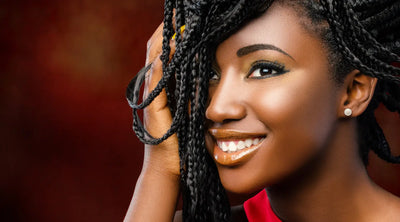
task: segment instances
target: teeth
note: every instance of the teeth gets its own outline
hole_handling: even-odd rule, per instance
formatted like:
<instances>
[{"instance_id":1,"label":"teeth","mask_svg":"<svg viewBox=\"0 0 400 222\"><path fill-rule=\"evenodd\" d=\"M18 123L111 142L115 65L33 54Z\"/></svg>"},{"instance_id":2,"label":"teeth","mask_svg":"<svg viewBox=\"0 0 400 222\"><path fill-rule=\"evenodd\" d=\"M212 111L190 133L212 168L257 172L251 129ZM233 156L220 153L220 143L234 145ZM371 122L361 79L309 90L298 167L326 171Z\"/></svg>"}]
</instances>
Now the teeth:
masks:
<instances>
[{"instance_id":1,"label":"teeth","mask_svg":"<svg viewBox=\"0 0 400 222\"><path fill-rule=\"evenodd\" d=\"M235 143L235 141L217 141L217 145L225 152L234 152L259 144L262 140L263 142L263 138L256 138L252 139L240 140Z\"/></svg>"},{"instance_id":2,"label":"teeth","mask_svg":"<svg viewBox=\"0 0 400 222\"><path fill-rule=\"evenodd\" d=\"M248 147L252 146L253 142L252 143L252 139L246 139L245 142L246 147Z\"/></svg>"},{"instance_id":3,"label":"teeth","mask_svg":"<svg viewBox=\"0 0 400 222\"><path fill-rule=\"evenodd\" d=\"M222 142L222 147L220 146L224 152L228 151L228 145L227 147L226 143Z\"/></svg>"},{"instance_id":4,"label":"teeth","mask_svg":"<svg viewBox=\"0 0 400 222\"><path fill-rule=\"evenodd\" d=\"M233 143L235 142L230 141L232 142L230 142L228 147L229 151L234 152L238 149L237 148L235 144Z\"/></svg>"},{"instance_id":5,"label":"teeth","mask_svg":"<svg viewBox=\"0 0 400 222\"><path fill-rule=\"evenodd\" d=\"M259 139L257 138L253 140L253 145L257 145L259 143Z\"/></svg>"},{"instance_id":6,"label":"teeth","mask_svg":"<svg viewBox=\"0 0 400 222\"><path fill-rule=\"evenodd\" d=\"M245 142L241 141L239 141L237 145L237 148L240 150L245 148L246 146L245 147Z\"/></svg>"}]
</instances>

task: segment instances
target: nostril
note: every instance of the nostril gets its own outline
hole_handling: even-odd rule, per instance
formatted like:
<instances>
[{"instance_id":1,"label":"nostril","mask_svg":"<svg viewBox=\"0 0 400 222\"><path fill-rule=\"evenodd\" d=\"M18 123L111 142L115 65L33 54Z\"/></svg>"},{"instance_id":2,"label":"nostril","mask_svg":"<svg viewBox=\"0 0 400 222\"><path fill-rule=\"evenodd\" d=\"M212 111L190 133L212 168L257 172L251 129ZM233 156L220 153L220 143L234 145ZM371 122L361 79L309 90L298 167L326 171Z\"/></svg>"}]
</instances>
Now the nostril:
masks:
<instances>
[{"instance_id":1,"label":"nostril","mask_svg":"<svg viewBox=\"0 0 400 222\"><path fill-rule=\"evenodd\" d=\"M237 121L241 119L224 119L222 122L222 124L226 124L227 123Z\"/></svg>"}]
</instances>

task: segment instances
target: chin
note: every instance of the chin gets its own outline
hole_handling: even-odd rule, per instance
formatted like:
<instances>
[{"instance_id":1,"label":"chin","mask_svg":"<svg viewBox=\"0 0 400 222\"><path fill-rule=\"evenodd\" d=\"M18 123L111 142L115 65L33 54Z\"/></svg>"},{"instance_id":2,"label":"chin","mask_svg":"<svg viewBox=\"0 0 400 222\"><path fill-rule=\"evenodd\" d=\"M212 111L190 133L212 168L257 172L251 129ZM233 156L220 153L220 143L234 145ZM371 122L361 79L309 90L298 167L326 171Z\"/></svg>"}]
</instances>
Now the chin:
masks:
<instances>
[{"instance_id":1,"label":"chin","mask_svg":"<svg viewBox=\"0 0 400 222\"><path fill-rule=\"evenodd\" d=\"M265 181L265 177L261 177L254 174L248 171L241 171L244 169L232 168L227 168L219 166L218 167L221 182L224 188L228 191L232 193L239 194L246 194L244 195L254 194L269 186L269 185L273 183L269 183L273 179Z\"/></svg>"}]
</instances>

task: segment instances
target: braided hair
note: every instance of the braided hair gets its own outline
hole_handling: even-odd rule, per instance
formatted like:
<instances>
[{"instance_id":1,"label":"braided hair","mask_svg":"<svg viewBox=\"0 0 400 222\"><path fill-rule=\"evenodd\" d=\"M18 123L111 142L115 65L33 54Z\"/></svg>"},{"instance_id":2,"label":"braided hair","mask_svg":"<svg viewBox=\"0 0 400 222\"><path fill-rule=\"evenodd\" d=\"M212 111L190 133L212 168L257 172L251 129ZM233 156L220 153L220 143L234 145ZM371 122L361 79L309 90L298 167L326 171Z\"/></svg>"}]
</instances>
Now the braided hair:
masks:
<instances>
[{"instance_id":1,"label":"braided hair","mask_svg":"<svg viewBox=\"0 0 400 222\"><path fill-rule=\"evenodd\" d=\"M138 105L139 93L145 74L151 65L142 69L129 85L127 91L127 99L133 110L133 129L141 141L148 144L158 144L175 133L178 135L183 205L183 217L185 221L230 221L230 208L225 191L221 184L216 167L205 146L205 113L208 96L208 82L212 75L211 65L217 45L250 20L262 14L272 4L271 0L166 0L164 12L163 46L161 58L163 66L163 76L154 90ZM332 61L334 78L339 84L350 69L357 69L365 74L379 79L374 96L366 111L357 118L360 150L361 156L366 164L370 148L381 158L392 163L400 163L400 157L393 156L383 133L374 116L374 111L381 102L391 111L400 113L400 69L395 64L400 62L400 0L359 0L339 1L331 0L309 1L299 1L279 0L301 7L316 28L316 32L326 44ZM170 129L160 138L154 138L144 128L137 111L146 107L160 94L166 88L168 102L173 119ZM170 49L169 43L172 35L176 35L176 50L172 58L169 57ZM176 28L185 25L185 30L183 34Z\"/></svg>"}]
</instances>

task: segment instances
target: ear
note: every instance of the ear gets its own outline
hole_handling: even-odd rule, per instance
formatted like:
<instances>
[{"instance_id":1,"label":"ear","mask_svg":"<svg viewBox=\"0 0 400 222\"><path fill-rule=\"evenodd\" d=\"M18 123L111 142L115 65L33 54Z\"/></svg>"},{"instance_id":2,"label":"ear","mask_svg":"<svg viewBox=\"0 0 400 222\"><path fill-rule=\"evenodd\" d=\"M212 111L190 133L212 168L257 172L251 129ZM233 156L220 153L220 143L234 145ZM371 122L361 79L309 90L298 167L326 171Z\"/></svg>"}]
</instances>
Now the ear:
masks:
<instances>
[{"instance_id":1,"label":"ear","mask_svg":"<svg viewBox=\"0 0 400 222\"><path fill-rule=\"evenodd\" d=\"M344 109L348 108L352 110L351 116L355 117L361 115L365 111L371 100L373 96L377 82L377 78L371 77L363 74L358 70L354 70L348 74L345 79L343 84L341 102L338 112L338 116L344 118L349 118L344 113Z\"/></svg>"}]
</instances>

